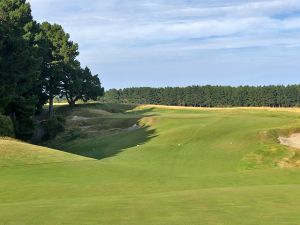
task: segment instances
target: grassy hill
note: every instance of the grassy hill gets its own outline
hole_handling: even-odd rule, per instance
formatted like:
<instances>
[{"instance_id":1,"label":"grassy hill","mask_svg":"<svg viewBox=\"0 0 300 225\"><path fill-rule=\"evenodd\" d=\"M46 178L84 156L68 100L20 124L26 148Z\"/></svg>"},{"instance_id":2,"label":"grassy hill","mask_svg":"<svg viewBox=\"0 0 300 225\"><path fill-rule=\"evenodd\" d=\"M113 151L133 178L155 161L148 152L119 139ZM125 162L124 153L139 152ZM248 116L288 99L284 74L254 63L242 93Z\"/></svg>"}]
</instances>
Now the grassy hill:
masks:
<instances>
[{"instance_id":1,"label":"grassy hill","mask_svg":"<svg viewBox=\"0 0 300 225\"><path fill-rule=\"evenodd\" d=\"M135 108L131 106L85 105L70 111L62 106L57 113L67 118L67 131L45 145L61 150L61 151L15 142L9 144L2 140L0 154L0 202L0 224L6 225L15 224L76 224L181 225L185 224L192 225L204 224L209 225L296 225L300 224L300 171L297 167L298 151L280 145L277 140L278 134L286 134L300 127L300 114L297 110L241 109L230 109L198 110L190 108L175 108L147 106ZM2 151L3 142L6 150Z\"/></svg>"},{"instance_id":2,"label":"grassy hill","mask_svg":"<svg viewBox=\"0 0 300 225\"><path fill-rule=\"evenodd\" d=\"M60 151L48 148L33 145L22 142L12 139L8 139L2 138L4 139L0 139L0 167L19 166L44 164L65 162L72 161L89 160L89 158L67 153Z\"/></svg>"}]
</instances>

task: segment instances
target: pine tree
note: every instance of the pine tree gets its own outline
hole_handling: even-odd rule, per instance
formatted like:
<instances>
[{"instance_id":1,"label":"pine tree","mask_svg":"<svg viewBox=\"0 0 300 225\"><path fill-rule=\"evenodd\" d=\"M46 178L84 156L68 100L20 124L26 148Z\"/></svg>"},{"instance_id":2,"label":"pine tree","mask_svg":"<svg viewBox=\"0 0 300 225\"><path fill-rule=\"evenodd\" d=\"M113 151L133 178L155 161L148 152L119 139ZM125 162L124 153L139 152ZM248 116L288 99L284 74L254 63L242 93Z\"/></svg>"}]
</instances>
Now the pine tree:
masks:
<instances>
[{"instance_id":1,"label":"pine tree","mask_svg":"<svg viewBox=\"0 0 300 225\"><path fill-rule=\"evenodd\" d=\"M2 111L11 117L14 122L16 137L23 139L29 139L33 129L33 124L31 118L35 111L38 98L33 91L34 85L40 74L40 70L41 60L38 54L38 47L34 45L35 41L35 36L36 22L32 20L30 5L24 0L8 0L6 1L0 1L0 13L1 17L0 34L0 84L1 88L0 93L0 101L2 104Z\"/></svg>"}]
</instances>

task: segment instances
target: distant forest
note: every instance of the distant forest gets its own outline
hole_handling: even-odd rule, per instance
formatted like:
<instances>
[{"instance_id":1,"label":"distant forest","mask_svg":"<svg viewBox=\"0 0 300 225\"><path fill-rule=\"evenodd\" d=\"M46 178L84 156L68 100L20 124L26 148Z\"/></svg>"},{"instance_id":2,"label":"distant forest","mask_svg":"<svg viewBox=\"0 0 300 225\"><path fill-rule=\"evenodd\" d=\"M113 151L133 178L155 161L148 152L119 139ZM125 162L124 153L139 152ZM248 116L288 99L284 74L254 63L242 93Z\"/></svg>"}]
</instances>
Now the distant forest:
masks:
<instances>
[{"instance_id":1,"label":"distant forest","mask_svg":"<svg viewBox=\"0 0 300 225\"><path fill-rule=\"evenodd\" d=\"M271 107L291 107L300 106L300 85L278 86L241 86L237 87L225 86L211 86L206 86L173 87L159 88L152 88L146 87L136 88L114 89L108 90L105 94L104 101L108 102L121 103L146 104L157 104L166 105L183 106L206 107L226 107L237 106L244 107L255 106L260 107L264 106Z\"/></svg>"}]
</instances>

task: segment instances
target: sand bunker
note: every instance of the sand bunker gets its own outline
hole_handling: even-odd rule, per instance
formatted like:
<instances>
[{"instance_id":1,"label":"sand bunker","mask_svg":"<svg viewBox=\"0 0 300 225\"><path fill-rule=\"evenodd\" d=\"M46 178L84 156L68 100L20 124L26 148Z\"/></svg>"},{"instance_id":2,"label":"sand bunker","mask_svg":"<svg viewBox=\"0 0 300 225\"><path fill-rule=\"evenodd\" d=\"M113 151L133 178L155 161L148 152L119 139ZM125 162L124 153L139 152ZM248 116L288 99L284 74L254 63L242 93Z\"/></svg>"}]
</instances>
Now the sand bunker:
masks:
<instances>
[{"instance_id":1,"label":"sand bunker","mask_svg":"<svg viewBox=\"0 0 300 225\"><path fill-rule=\"evenodd\" d=\"M295 133L288 137L279 137L279 140L281 144L287 146L300 149L300 133Z\"/></svg>"}]
</instances>

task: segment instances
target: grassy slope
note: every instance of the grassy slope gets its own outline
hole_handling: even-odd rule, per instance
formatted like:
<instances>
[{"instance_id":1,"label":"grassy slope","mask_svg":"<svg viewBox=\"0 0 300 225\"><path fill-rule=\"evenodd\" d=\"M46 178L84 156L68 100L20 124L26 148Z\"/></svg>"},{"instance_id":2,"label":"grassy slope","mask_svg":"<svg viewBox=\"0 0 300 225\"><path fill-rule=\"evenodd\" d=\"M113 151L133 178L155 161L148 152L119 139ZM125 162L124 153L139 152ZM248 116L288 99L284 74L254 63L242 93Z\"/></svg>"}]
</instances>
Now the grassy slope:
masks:
<instances>
[{"instance_id":1,"label":"grassy slope","mask_svg":"<svg viewBox=\"0 0 300 225\"><path fill-rule=\"evenodd\" d=\"M181 224L236 225L300 224L300 171L294 168L282 169L275 166L278 159L289 155L289 150L269 138L265 140L262 136L266 131L300 126L300 118L298 113L240 109L228 110L173 110L157 108L143 111L145 117L141 122L151 127L129 132L122 132L116 135L96 136L89 137L64 143L60 143L60 147L75 153L102 160L68 162L56 164L45 164L33 166L15 166L0 168L0 224L50 224L128 224L132 225L149 224L153 225L166 224L174 225ZM140 114L136 112L123 116L128 117Z\"/></svg>"},{"instance_id":2,"label":"grassy slope","mask_svg":"<svg viewBox=\"0 0 300 225\"><path fill-rule=\"evenodd\" d=\"M29 144L14 140L15 139L0 139L0 167L24 166L25 165L35 165L51 163L57 163L71 161L89 160L91 159L80 156L63 152L48 148L46 148Z\"/></svg>"}]
</instances>

